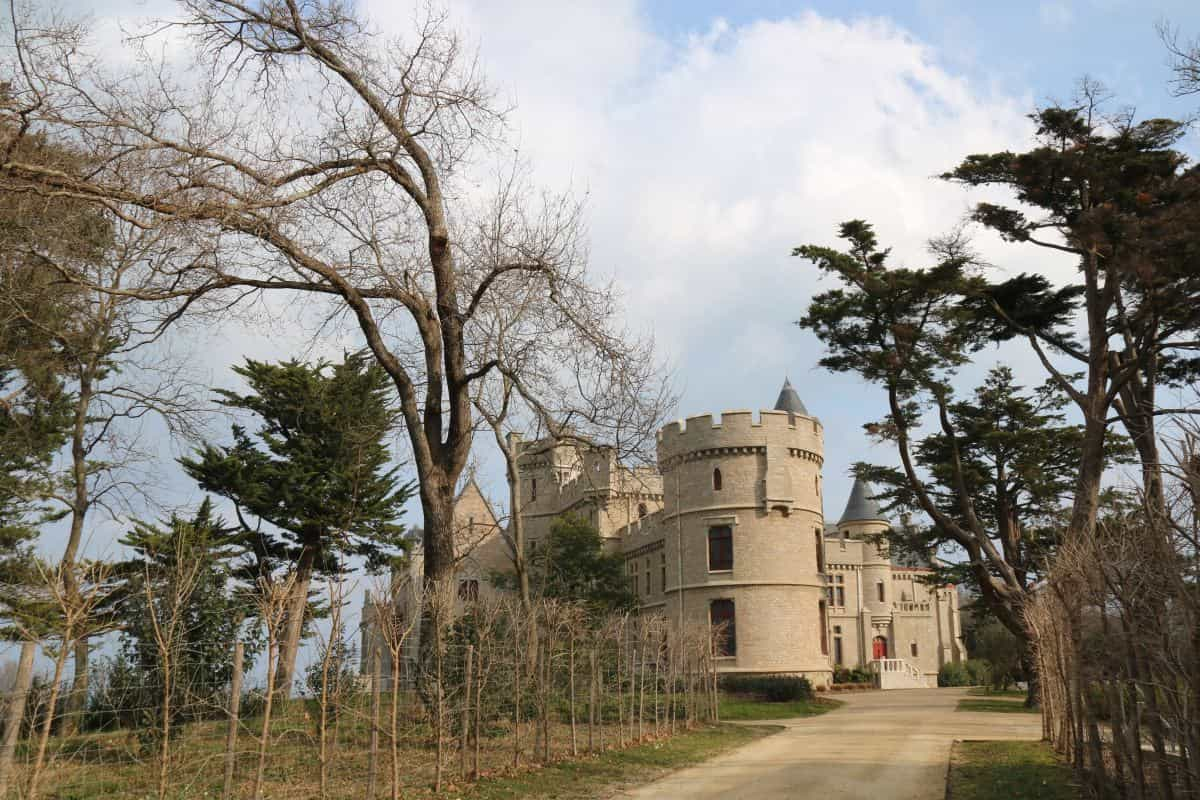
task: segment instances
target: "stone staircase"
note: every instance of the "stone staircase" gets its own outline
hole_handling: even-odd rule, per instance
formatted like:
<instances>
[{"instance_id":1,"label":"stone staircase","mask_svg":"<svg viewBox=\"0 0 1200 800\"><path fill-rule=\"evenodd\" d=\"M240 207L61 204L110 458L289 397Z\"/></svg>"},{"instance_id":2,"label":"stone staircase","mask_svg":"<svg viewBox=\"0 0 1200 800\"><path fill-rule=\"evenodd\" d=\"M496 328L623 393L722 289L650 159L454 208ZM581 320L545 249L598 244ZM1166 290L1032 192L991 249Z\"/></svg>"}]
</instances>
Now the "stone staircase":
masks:
<instances>
[{"instance_id":1,"label":"stone staircase","mask_svg":"<svg viewBox=\"0 0 1200 800\"><path fill-rule=\"evenodd\" d=\"M881 689L895 689L928 688L929 684L925 675L918 669L904 659L878 659L870 662L869 667L875 678L876 686Z\"/></svg>"}]
</instances>

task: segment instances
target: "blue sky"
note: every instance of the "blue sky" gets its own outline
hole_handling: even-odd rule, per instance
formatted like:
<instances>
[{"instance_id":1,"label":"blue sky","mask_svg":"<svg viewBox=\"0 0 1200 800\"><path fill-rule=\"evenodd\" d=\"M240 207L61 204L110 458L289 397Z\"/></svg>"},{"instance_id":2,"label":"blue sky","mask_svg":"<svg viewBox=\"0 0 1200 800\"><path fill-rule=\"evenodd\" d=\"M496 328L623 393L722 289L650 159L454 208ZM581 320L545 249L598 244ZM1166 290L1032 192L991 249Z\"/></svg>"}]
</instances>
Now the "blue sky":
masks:
<instances>
[{"instance_id":1,"label":"blue sky","mask_svg":"<svg viewBox=\"0 0 1200 800\"><path fill-rule=\"evenodd\" d=\"M848 469L856 460L889 460L889 450L866 442L860 427L883 413L880 392L818 368L819 343L792 324L822 285L812 267L788 255L795 244L832 242L837 223L856 216L871 220L899 263L919 264L925 240L957 226L976 196L931 178L969 152L1023 147L1031 133L1025 115L1049 99L1068 99L1084 74L1106 83L1119 105L1133 105L1141 115L1188 115L1200 109L1200 99L1171 97L1166 53L1154 26L1164 20L1191 37L1200 35L1200 5L1179 0L1149 3L1126 0L1050 0L1043 2L715 2L453 0L446 5L457 25L477 44L485 70L503 98L513 103L509 133L544 185L585 195L593 271L624 289L631 325L656 335L662 355L675 365L681 397L679 416L771 405L786 374L826 426L826 514L836 516L849 489ZM212 384L230 384L229 365L244 355L265 358L301 355L311 343L300 337L262 336L254 326L231 324L199 347ZM66 0L67 10L93 14L97 46L119 58L122 34L147 17L171 17L178 9L169 0ZM977 231L976 246L1002 272L1035 269L1063 281L1072 275L1071 262L1007 245ZM392 0L361 0L360 7L385 31L403 31L412 16L409 4ZM1043 376L1025 352L987 353L962 382L967 389L993 360L1007 360L1032 384ZM480 477L496 498L504 494L486 441L479 448ZM195 490L175 479L179 500L195 500ZM354 341L325 342L332 357ZM95 545L103 550L112 538L97 531ZM178 469L165 460L164 475Z\"/></svg>"},{"instance_id":2,"label":"blue sky","mask_svg":"<svg viewBox=\"0 0 1200 800\"><path fill-rule=\"evenodd\" d=\"M867 442L860 427L884 413L881 392L817 368L821 347L793 323L822 288L813 268L789 256L795 244L833 242L837 223L857 216L872 221L899 264L919 265L925 240L955 227L978 196L931 178L968 153L1026 146L1030 132L1026 115L1048 99L1069 99L1078 79L1087 74L1110 87L1119 105L1133 105L1142 116L1188 116L1200 110L1200 98L1172 98L1167 56L1154 28L1161 19L1178 26L1186 37L1200 36L1200 3L1179 1L1148 3L1119 0L960 3L937 0L913 3L691 2L456 0L447 4L453 19L477 45L484 68L503 98L515 104L509 120L512 143L531 161L540 184L585 195L593 271L623 288L630 325L655 335L662 355L675 365L681 396L678 416L771 406L786 374L826 429L826 514L836 519L849 492L849 466L859 460L891 462L891 451ZM304 336L269 335L248 321L191 337L212 385L234 386L228 367L243 357L282 358L311 354ZM171 17L177 10L168 0L66 0L67 11L93 15L96 47L120 61L123 34L146 17ZM975 245L1001 274L1036 269L1061 282L1073 274L1070 261L1008 245L977 231ZM966 391L992 361L1007 360L1028 383L1041 382L1042 371L1025 352L988 352L962 379ZM384 31L403 30L411 14L408 2L359 0ZM160 470L173 492L168 504L199 501L165 447ZM477 452L485 491L503 497L496 461L484 439ZM92 553L111 552L115 528L98 523L88 541ZM338 355L351 338L317 343L317 354ZM212 435L224 441L228 430L219 424Z\"/></svg>"},{"instance_id":3,"label":"blue sky","mask_svg":"<svg viewBox=\"0 0 1200 800\"><path fill-rule=\"evenodd\" d=\"M1008 0L1004 2L955 2L951 0L926 0L919 2L828 2L799 3L782 0L755 0L733 3L709 0L679 1L646 3L643 8L652 27L666 36L680 36L703 27L714 18L723 18L736 25L759 19L785 18L805 9L836 18L883 17L892 20L916 37L936 48L946 64L981 81L994 81L1014 94L1032 90L1038 99L1066 96L1071 79L1088 73L1113 89L1122 99L1150 115L1188 113L1195 109L1170 98L1163 89L1170 76L1166 58L1154 26L1161 20L1195 36L1200 27L1200 4L1184 0L1158 0L1149 3L1130 0Z\"/></svg>"}]
</instances>

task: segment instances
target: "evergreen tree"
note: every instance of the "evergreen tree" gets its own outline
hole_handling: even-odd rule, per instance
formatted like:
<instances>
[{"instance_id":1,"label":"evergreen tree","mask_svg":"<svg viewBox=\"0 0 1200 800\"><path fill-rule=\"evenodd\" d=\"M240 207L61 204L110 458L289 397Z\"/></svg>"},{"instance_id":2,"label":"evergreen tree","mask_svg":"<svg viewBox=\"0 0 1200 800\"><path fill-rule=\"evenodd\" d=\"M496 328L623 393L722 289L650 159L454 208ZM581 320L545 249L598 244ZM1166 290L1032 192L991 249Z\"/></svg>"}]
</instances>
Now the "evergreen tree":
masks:
<instances>
[{"instance_id":1,"label":"evergreen tree","mask_svg":"<svg viewBox=\"0 0 1200 800\"><path fill-rule=\"evenodd\" d=\"M861 473L880 484L896 509L922 514L928 525L903 524L891 534L899 546L926 554L940 545L952 544L964 558L959 565L935 569L934 579L965 582L976 587L989 611L1023 642L1025 663L1032 665L1033 636L1022 611L1062 523L1061 506L1074 489L1086 431L1064 423L1062 393L1054 387L1026 395L1005 368L995 369L970 401L955 400L953 384L959 369L990 339L978 309L961 299L976 286L970 254L959 239L935 242L933 266L919 269L893 268L887 264L890 251L879 248L872 226L860 220L843 224L840 235L850 244L845 251L811 245L795 250L843 285L814 297L800 325L813 331L828 349L820 364L834 371L854 373L886 390L887 416L867 429L896 446L901 465L898 469L858 465ZM930 411L933 434L919 436ZM1031 680L1030 704L1035 697Z\"/></svg>"},{"instance_id":2,"label":"evergreen tree","mask_svg":"<svg viewBox=\"0 0 1200 800\"><path fill-rule=\"evenodd\" d=\"M233 443L225 447L206 443L193 458L180 459L185 469L204 489L231 500L261 572L283 567L295 571L296 581L281 647L275 683L286 697L292 685L296 656L308 609L309 588L314 575L338 575L345 570L347 557L363 558L369 570L382 570L401 561L409 548L405 528L398 521L412 492L412 483L401 483L385 442L399 419L387 401L390 385L388 375L364 354L350 354L341 364L288 362L269 364L250 360L234 370L249 383L250 393L219 392L223 406L253 413L262 423L253 435L240 425L233 426Z\"/></svg>"},{"instance_id":3,"label":"evergreen tree","mask_svg":"<svg viewBox=\"0 0 1200 800\"><path fill-rule=\"evenodd\" d=\"M249 671L262 644L253 627L244 624L256 609L245 588L232 580L238 559L244 557L246 533L215 515L211 501L206 497L190 520L175 514L158 525L138 521L120 542L135 551L136 557L119 565L124 581L117 615L121 633L121 657L110 662L105 688L112 711L129 722L147 723L146 716L130 716L131 709L159 709L164 678L162 643L156 636L154 618L159 620L159 629L172 614L178 615L177 634L170 643L172 723L215 713L221 708L220 699L232 676L232 650L238 640L245 644L244 670ZM171 607L176 596L183 598L177 609Z\"/></svg>"},{"instance_id":4,"label":"evergreen tree","mask_svg":"<svg viewBox=\"0 0 1200 800\"><path fill-rule=\"evenodd\" d=\"M530 559L534 594L543 596L584 602L590 610L599 615L613 611L632 609L636 603L621 554L605 552L598 530L580 515L568 513L554 519L548 536Z\"/></svg>"}]
</instances>

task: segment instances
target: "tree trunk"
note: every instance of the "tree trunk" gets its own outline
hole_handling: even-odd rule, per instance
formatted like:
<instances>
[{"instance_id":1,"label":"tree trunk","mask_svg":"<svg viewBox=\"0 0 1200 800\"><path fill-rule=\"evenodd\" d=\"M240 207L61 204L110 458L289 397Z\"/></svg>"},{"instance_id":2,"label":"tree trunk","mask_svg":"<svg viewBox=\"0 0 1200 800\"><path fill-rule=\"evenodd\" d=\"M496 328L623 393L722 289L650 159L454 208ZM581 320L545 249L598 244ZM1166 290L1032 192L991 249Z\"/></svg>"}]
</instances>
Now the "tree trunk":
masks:
<instances>
[{"instance_id":1,"label":"tree trunk","mask_svg":"<svg viewBox=\"0 0 1200 800\"><path fill-rule=\"evenodd\" d=\"M236 642L234 647L231 683L224 760L224 779L222 800L230 800L233 796L234 774L236 759L236 746L239 720L240 697L242 689L244 654L244 646L242 642Z\"/></svg>"},{"instance_id":2,"label":"tree trunk","mask_svg":"<svg viewBox=\"0 0 1200 800\"><path fill-rule=\"evenodd\" d=\"M90 644L89 638L85 635L80 637L74 645L73 674L69 700L65 703L60 735L67 736L73 735L80 730L82 716L86 708L86 703L89 687L89 666Z\"/></svg>"},{"instance_id":3,"label":"tree trunk","mask_svg":"<svg viewBox=\"0 0 1200 800\"><path fill-rule=\"evenodd\" d=\"M33 664L37 643L32 641L22 641L17 670L14 684L5 711L4 736L0 746L0 798L6 798L14 762L15 746L20 734L29 690L32 682Z\"/></svg>"},{"instance_id":4,"label":"tree trunk","mask_svg":"<svg viewBox=\"0 0 1200 800\"><path fill-rule=\"evenodd\" d=\"M465 657L463 688L463 696L461 704L460 727L460 776L465 782L468 778L468 764L467 759L469 738L468 733L470 728L471 692L474 646L468 644Z\"/></svg>"},{"instance_id":5,"label":"tree trunk","mask_svg":"<svg viewBox=\"0 0 1200 800\"><path fill-rule=\"evenodd\" d=\"M509 491L510 507L509 529L512 541L514 573L517 577L520 599L523 607L527 612L531 609L530 588L525 549L526 548L524 522L520 495L519 474L517 459L517 443L519 439L503 436L498 428L494 428L497 442L505 456L506 468L506 479Z\"/></svg>"},{"instance_id":6,"label":"tree trunk","mask_svg":"<svg viewBox=\"0 0 1200 800\"><path fill-rule=\"evenodd\" d=\"M285 703L290 697L295 675L295 665L308 607L308 598L316 555L315 546L305 545L296 566L296 576L292 596L289 601L284 632L281 638L279 655L275 670L274 688L280 702Z\"/></svg>"},{"instance_id":7,"label":"tree trunk","mask_svg":"<svg viewBox=\"0 0 1200 800\"><path fill-rule=\"evenodd\" d=\"M39 731L35 758L31 770L27 795L27 800L36 800L38 795L40 778L45 759L45 754L55 715L67 654L70 647L70 641L69 636L64 636L64 640L56 659L50 694L47 704L44 718Z\"/></svg>"},{"instance_id":8,"label":"tree trunk","mask_svg":"<svg viewBox=\"0 0 1200 800\"><path fill-rule=\"evenodd\" d=\"M578 754L576 708L575 673L575 634L573 629L569 634L569 718L570 724L572 756L577 758Z\"/></svg>"},{"instance_id":9,"label":"tree trunk","mask_svg":"<svg viewBox=\"0 0 1200 800\"><path fill-rule=\"evenodd\" d=\"M400 794L400 773L398 740L399 732L398 719L400 679L400 668L403 646L391 649L390 690L391 694L389 711L391 787L391 800L399 800Z\"/></svg>"},{"instance_id":10,"label":"tree trunk","mask_svg":"<svg viewBox=\"0 0 1200 800\"><path fill-rule=\"evenodd\" d=\"M366 797L370 800L375 800L376 793L378 766L378 743L382 677L382 655L378 645L374 644L371 649L371 702L368 737L368 763L366 787ZM392 670L393 674L397 671L398 665L392 664Z\"/></svg>"}]
</instances>

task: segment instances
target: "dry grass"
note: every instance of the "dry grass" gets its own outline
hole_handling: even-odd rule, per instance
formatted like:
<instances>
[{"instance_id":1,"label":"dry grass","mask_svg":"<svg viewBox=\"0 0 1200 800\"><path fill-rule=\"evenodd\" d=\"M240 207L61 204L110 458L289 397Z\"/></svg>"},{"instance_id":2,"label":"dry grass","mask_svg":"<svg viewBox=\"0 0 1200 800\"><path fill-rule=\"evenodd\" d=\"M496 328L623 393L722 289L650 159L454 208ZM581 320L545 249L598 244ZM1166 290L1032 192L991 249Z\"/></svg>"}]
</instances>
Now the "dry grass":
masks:
<instances>
[{"instance_id":1,"label":"dry grass","mask_svg":"<svg viewBox=\"0 0 1200 800\"><path fill-rule=\"evenodd\" d=\"M136 731L116 731L51 739L51 766L43 779L45 796L70 800L103 797L118 800L142 800L156 795L157 764L153 742L139 741ZM264 785L266 798L320 798L315 710L310 703L292 702L287 712L273 722ZM186 724L173 734L175 755L170 772L171 799L221 797L225 722L214 721ZM364 800L369 761L366 715L357 712L342 719L331 756L327 797L331 800ZM524 721L521 727L521 765L513 769L514 742L511 722L494 723L482 731L479 752L481 787L491 781L523 775L535 767L544 772L532 722ZM406 797L432 796L435 766L435 742L431 728L416 706L407 705L399 751L402 794ZM240 729L237 773L239 797L251 797L260 719L245 718ZM683 749L698 752L720 740L728 745L740 743L742 733L714 734L709 726L699 726L695 733L683 733L682 725L675 749L690 739L696 747ZM557 719L550 726L551 764L571 761L570 725ZM610 767L629 759L610 752L634 753L638 748L620 748L621 732L613 718L602 727L606 755L597 757ZM390 794L390 746L384 726L377 756L377 797ZM446 740L445 775L450 783L462 786L458 740ZM664 719L657 730L652 715L643 724L643 733L651 748L661 749L668 737ZM587 756L588 730L585 719L576 729L579 752L589 764L598 760ZM633 733L626 719L624 741L633 745ZM599 725L595 742L599 750Z\"/></svg>"}]
</instances>

